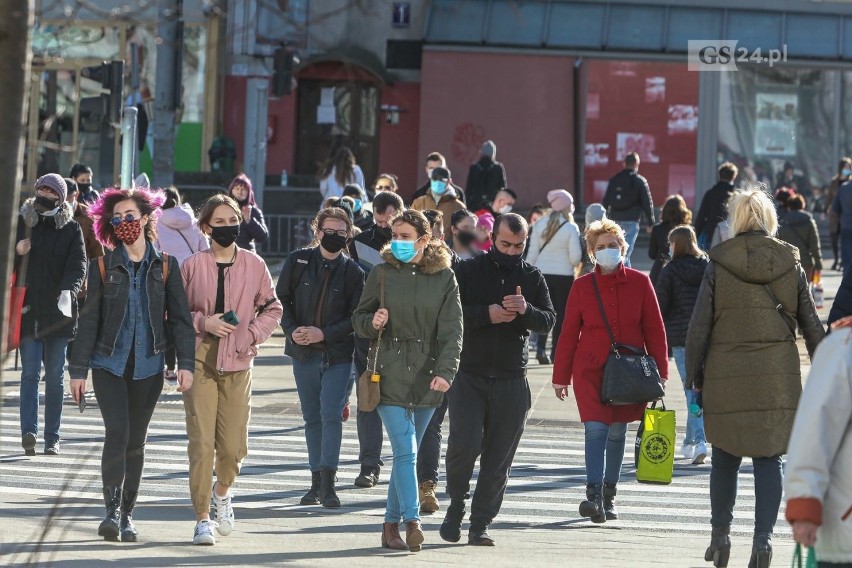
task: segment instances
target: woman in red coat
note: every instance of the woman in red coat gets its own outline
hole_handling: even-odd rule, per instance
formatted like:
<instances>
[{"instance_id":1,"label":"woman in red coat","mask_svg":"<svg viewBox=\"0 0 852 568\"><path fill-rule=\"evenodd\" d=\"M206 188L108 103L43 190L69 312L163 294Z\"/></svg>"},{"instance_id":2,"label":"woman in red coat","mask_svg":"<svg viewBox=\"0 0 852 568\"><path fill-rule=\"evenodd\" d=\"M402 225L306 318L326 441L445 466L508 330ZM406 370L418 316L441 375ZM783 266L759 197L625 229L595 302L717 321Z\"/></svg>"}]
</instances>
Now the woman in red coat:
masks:
<instances>
[{"instance_id":1,"label":"woman in red coat","mask_svg":"<svg viewBox=\"0 0 852 568\"><path fill-rule=\"evenodd\" d=\"M664 324L652 284L645 274L624 266L625 254L628 248L623 231L615 222L605 219L593 223L586 229L585 236L590 258L595 258L596 270L575 281L568 297L563 325L555 356L553 386L559 399L563 401L572 383L585 433L585 458L587 482L587 499L580 504L580 515L598 523L617 518L614 501L625 449L627 423L642 420L645 404L609 406L602 404L600 396L605 363L611 348L610 338L595 294L594 278L597 282L608 320L618 343L645 349L655 360L664 383L668 376L667 346Z\"/></svg>"}]
</instances>

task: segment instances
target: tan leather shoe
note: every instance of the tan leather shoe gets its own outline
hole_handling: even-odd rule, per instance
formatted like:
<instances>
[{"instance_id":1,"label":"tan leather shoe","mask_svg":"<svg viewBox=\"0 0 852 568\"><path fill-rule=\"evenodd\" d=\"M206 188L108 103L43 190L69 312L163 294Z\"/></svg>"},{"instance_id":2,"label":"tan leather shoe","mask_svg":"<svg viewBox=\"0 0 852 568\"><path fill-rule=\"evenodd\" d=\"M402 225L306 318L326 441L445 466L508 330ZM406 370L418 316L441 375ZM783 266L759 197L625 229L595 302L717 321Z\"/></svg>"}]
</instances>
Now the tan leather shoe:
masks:
<instances>
[{"instance_id":1,"label":"tan leather shoe","mask_svg":"<svg viewBox=\"0 0 852 568\"><path fill-rule=\"evenodd\" d=\"M402 539L399 530L399 525L396 523L384 523L383 526L381 543L383 548L388 548L394 550L409 550L408 546Z\"/></svg>"},{"instance_id":2,"label":"tan leather shoe","mask_svg":"<svg viewBox=\"0 0 852 568\"><path fill-rule=\"evenodd\" d=\"M424 534L419 520L415 520L405 522L406 528L406 542L410 551L417 552L421 550L421 546L424 541Z\"/></svg>"},{"instance_id":3,"label":"tan leather shoe","mask_svg":"<svg viewBox=\"0 0 852 568\"><path fill-rule=\"evenodd\" d=\"M420 508L421 512L430 513L434 513L440 509L435 490L437 485L430 479L419 484L419 494Z\"/></svg>"}]
</instances>

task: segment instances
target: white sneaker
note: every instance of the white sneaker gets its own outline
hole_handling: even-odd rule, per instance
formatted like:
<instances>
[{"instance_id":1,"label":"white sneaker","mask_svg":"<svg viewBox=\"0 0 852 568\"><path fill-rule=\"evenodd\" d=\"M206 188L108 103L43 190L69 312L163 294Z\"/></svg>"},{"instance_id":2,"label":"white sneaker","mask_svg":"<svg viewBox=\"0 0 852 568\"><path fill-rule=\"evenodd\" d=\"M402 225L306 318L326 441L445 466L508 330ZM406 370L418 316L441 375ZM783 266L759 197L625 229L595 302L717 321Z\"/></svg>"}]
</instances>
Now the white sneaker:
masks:
<instances>
[{"instance_id":1,"label":"white sneaker","mask_svg":"<svg viewBox=\"0 0 852 568\"><path fill-rule=\"evenodd\" d=\"M232 497L230 492L224 497L219 497L215 491L216 484L214 482L211 504L211 511L213 518L217 524L217 532L222 536L228 536L232 532L235 520L232 505Z\"/></svg>"},{"instance_id":2,"label":"white sneaker","mask_svg":"<svg viewBox=\"0 0 852 568\"><path fill-rule=\"evenodd\" d=\"M196 525L194 530L193 545L215 545L215 537L213 533L213 529L215 522L208 520L199 520Z\"/></svg>"},{"instance_id":3,"label":"white sneaker","mask_svg":"<svg viewBox=\"0 0 852 568\"><path fill-rule=\"evenodd\" d=\"M680 453L684 459L692 460L695 456L696 446L684 443L683 443L681 447Z\"/></svg>"},{"instance_id":4,"label":"white sneaker","mask_svg":"<svg viewBox=\"0 0 852 568\"><path fill-rule=\"evenodd\" d=\"M704 464L708 453L706 443L700 443L693 447L694 449L694 454L692 463L697 465L698 464Z\"/></svg>"}]
</instances>

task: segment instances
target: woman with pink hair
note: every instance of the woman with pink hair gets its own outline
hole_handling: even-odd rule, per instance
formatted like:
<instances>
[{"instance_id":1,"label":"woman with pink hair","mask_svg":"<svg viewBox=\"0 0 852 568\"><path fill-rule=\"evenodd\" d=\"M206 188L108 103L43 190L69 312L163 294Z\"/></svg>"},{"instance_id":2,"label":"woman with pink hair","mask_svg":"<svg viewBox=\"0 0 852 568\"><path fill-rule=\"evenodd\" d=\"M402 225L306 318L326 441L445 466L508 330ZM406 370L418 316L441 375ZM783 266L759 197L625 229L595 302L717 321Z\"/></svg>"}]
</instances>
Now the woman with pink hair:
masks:
<instances>
[{"instance_id":1,"label":"woman with pink hair","mask_svg":"<svg viewBox=\"0 0 852 568\"><path fill-rule=\"evenodd\" d=\"M269 232L264 220L262 212L256 203L250 178L242 172L232 180L228 188L227 194L235 200L241 208L242 218L236 244L240 248L255 252L257 243L265 242L269 236Z\"/></svg>"},{"instance_id":2,"label":"woman with pink hair","mask_svg":"<svg viewBox=\"0 0 852 568\"><path fill-rule=\"evenodd\" d=\"M101 465L106 516L99 526L98 534L108 540L136 541L138 534L131 520L142 475L147 430L163 384L164 353L167 347L167 328L176 346L178 365L178 391L191 388L194 368L194 330L177 260L158 251L153 245L156 239L156 218L164 199L163 192L144 189L106 189L90 209L97 238L108 250L104 256L91 261L88 271L89 300L83 313L69 364L72 397L84 408L88 370L92 370L93 387L105 427L105 437Z\"/></svg>"}]
</instances>

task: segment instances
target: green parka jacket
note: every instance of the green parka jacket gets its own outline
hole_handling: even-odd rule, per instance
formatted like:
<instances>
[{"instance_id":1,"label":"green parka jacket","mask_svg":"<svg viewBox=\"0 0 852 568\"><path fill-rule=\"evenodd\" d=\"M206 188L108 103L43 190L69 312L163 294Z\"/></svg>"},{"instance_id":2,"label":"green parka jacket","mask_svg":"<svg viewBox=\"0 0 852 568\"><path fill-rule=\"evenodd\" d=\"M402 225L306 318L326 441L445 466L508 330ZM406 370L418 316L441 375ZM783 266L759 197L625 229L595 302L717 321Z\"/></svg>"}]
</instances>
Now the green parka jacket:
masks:
<instances>
[{"instance_id":1,"label":"green parka jacket","mask_svg":"<svg viewBox=\"0 0 852 568\"><path fill-rule=\"evenodd\" d=\"M388 322L382 334L378 356L378 372L380 376L381 404L416 408L439 407L444 393L430 390L430 384L435 376L439 376L451 383L458 369L463 335L463 320L458 286L451 265L451 255L444 243L430 242L419 264L403 264L393 256L388 245L381 251L385 263L377 266L369 273L359 305L351 318L356 335L374 341L367 358L371 369L378 332L372 325L373 316L380 306L380 283L382 273L385 278L384 306L388 311Z\"/></svg>"},{"instance_id":2,"label":"green parka jacket","mask_svg":"<svg viewBox=\"0 0 852 568\"><path fill-rule=\"evenodd\" d=\"M735 456L770 457L785 454L802 389L800 363L795 334L778 310L764 286L769 287L791 323L795 321L803 334L808 352L811 356L824 336L824 329L816 312L795 247L759 232L741 233L710 250L711 262L705 272L686 338L687 388L702 388L705 432L709 442Z\"/></svg>"}]
</instances>

